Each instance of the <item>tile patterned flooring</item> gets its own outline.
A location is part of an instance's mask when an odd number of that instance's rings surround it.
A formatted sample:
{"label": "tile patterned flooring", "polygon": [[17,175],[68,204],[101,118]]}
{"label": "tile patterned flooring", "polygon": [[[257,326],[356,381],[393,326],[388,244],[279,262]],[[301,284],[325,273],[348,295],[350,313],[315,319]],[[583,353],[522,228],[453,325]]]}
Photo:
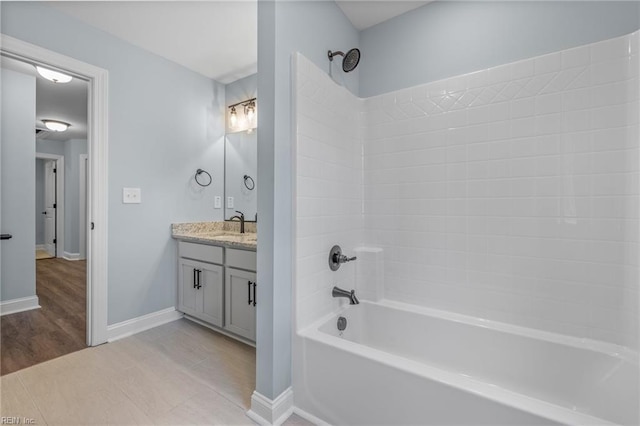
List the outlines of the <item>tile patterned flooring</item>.
{"label": "tile patterned flooring", "polygon": [[[250,405],[250,398],[255,386],[255,349],[185,319],[181,319],[118,341],[72,353],[4,376],[0,378],[0,416],[16,416],[33,420],[38,425],[92,425],[101,424],[124,425],[248,425],[255,424],[244,414]],[[294,415],[285,424],[292,425],[309,425],[306,421]]]}

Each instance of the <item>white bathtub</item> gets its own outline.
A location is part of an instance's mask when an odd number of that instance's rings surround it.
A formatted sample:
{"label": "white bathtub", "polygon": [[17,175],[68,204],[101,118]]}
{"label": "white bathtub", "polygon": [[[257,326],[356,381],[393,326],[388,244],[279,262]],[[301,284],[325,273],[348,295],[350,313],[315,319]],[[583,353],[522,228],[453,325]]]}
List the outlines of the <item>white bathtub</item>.
{"label": "white bathtub", "polygon": [[[294,350],[303,351],[294,370],[294,390],[296,405],[300,410],[335,425],[412,424],[447,425],[539,425],[559,424],[572,425],[640,424],[638,355],[614,346],[546,333],[388,301],[377,303],[366,302],[345,308],[337,315],[325,318],[297,335]],[[340,335],[336,325],[338,315],[348,319],[347,329]]]}

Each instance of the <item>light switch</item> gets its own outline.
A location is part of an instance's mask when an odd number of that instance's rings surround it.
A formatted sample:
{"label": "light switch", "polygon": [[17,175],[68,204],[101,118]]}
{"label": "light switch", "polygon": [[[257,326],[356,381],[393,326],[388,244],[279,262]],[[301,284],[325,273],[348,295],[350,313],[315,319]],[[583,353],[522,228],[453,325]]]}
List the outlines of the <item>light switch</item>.
{"label": "light switch", "polygon": [[221,196],[215,196],[214,199],[214,208],[216,209],[220,209],[222,206],[222,201]]}
{"label": "light switch", "polygon": [[230,209],[234,208],[234,197],[227,197],[227,208]]}
{"label": "light switch", "polygon": [[123,188],[123,203],[126,204],[134,204],[141,203],[141,189],[139,188]]}

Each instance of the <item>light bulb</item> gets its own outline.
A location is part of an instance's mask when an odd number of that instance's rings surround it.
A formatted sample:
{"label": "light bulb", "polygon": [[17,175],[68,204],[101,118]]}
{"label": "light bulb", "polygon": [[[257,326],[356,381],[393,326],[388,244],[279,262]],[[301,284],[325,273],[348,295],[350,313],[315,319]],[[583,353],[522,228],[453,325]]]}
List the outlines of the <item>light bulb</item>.
{"label": "light bulb", "polygon": [[36,65],[37,72],[43,77],[55,83],[67,83],[72,80],[72,76],[67,75],[62,73],[45,68]]}
{"label": "light bulb", "polygon": [[48,129],[54,131],[59,132],[63,132],[67,130],[70,125],[70,124],[63,122],[55,120],[42,120],[42,121]]}
{"label": "light bulb", "polygon": [[231,128],[235,128],[237,124],[237,115],[235,107],[232,107],[231,109],[229,121],[230,121],[230,126]]}

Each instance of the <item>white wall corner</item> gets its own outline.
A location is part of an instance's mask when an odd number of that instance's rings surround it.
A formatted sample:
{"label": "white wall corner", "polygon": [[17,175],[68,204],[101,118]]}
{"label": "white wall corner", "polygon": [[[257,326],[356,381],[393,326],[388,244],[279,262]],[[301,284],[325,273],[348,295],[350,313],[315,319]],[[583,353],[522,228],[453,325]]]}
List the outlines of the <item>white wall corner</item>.
{"label": "white wall corner", "polygon": [[64,251],[62,257],[67,260],[71,261],[75,261],[80,260],[80,253],[71,253]]}
{"label": "white wall corner", "polygon": [[290,386],[275,399],[271,400],[265,397],[256,391],[253,392],[251,399],[251,409],[247,412],[247,416],[260,425],[264,426],[271,425],[279,426],[287,420],[293,412],[293,392]]}
{"label": "white wall corner", "polygon": [[41,308],[39,304],[39,300],[37,294],[36,296],[14,299],[9,300],[0,302],[0,316]]}
{"label": "white wall corner", "polygon": [[149,329],[158,326],[177,320],[183,317],[184,315],[176,310],[175,307],[171,307],[148,314],[111,325],[107,327],[107,341],[110,342],[124,338]]}

